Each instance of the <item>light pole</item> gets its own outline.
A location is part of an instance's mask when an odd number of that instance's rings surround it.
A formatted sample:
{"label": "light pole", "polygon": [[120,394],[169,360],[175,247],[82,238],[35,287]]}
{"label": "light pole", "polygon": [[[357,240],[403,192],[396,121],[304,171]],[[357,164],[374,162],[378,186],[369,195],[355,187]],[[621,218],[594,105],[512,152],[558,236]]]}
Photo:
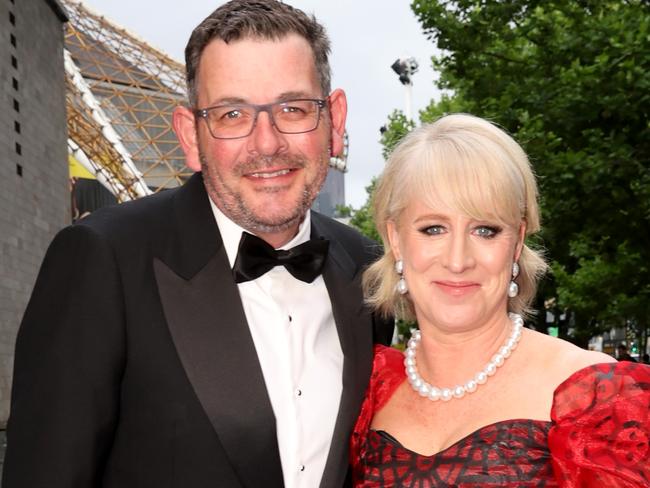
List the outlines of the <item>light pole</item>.
{"label": "light pole", "polygon": [[401,58],[396,60],[391,66],[394,72],[398,74],[399,80],[405,87],[405,114],[408,120],[413,120],[412,113],[412,75],[417,72],[419,66],[415,58],[411,57],[412,58]]}

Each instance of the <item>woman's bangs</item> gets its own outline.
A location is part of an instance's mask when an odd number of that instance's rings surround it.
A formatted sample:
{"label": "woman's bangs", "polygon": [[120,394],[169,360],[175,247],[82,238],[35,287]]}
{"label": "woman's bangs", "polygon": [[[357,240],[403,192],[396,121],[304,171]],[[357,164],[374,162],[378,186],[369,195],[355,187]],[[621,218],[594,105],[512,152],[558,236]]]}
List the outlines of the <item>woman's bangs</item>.
{"label": "woman's bangs", "polygon": [[428,206],[434,209],[444,207],[478,220],[493,221],[507,225],[516,225],[522,220],[522,208],[521,185],[514,181],[512,172],[503,161],[462,148],[455,147],[451,150],[445,144],[429,146],[427,153],[415,161],[413,171],[409,171],[412,180],[404,186],[411,189],[413,193],[409,198],[418,197]]}

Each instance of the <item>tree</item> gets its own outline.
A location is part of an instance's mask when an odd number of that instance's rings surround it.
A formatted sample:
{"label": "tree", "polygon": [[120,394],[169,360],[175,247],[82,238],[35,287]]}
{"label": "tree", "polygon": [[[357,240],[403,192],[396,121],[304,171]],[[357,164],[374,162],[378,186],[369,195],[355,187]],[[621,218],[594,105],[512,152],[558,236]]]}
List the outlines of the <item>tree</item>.
{"label": "tree", "polygon": [[[372,195],[374,191],[376,181],[374,178],[371,183],[366,189],[368,198],[365,204],[357,210],[349,206],[342,207],[338,210],[339,214],[350,218],[350,224],[354,227],[358,229],[361,233],[377,242],[381,242],[381,238],[376,229],[372,212]],[[396,144],[411,130],[415,127],[414,123],[406,118],[401,112],[395,111],[389,117],[388,122],[381,130],[381,142],[383,146],[383,156],[386,159]]]}
{"label": "tree", "polygon": [[[641,337],[647,337],[650,300],[650,118],[650,3],[642,0],[413,0],[412,7],[429,39],[434,41],[442,54],[432,59],[440,75],[437,85],[450,94],[433,103],[419,116],[425,122],[447,112],[466,111],[494,121],[509,131],[526,149],[539,177],[544,231],[542,235],[554,273],[542,286],[539,302],[555,296],[558,307],[569,312],[575,323],[575,340],[581,342],[606,325],[621,323],[633,325]],[[405,127],[390,126],[382,138],[394,144]]]}

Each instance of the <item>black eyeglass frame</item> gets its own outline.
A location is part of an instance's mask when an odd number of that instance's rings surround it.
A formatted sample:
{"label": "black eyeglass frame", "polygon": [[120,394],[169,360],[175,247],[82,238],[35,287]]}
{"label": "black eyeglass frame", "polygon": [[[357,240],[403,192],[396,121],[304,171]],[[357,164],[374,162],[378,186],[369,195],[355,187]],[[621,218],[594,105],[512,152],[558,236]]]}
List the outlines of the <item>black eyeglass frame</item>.
{"label": "black eyeglass frame", "polygon": [[[329,97],[327,99],[301,98],[287,100],[265,104],[258,104],[238,103],[217,105],[200,109],[195,109],[193,112],[196,117],[204,119],[211,136],[216,139],[228,140],[245,138],[251,135],[255,128],[258,118],[260,112],[266,112],[269,116],[270,123],[277,131],[283,134],[301,134],[311,132],[317,129],[320,123],[322,110],[327,108]],[[215,136],[207,119],[210,111],[215,109],[229,107],[238,108],[240,107],[253,108],[255,112],[249,132],[247,134],[233,137],[221,137]],[[283,131],[277,126],[271,109],[274,107],[292,103],[293,102],[315,102],[317,109],[317,115],[314,127],[310,129],[301,131]]]}

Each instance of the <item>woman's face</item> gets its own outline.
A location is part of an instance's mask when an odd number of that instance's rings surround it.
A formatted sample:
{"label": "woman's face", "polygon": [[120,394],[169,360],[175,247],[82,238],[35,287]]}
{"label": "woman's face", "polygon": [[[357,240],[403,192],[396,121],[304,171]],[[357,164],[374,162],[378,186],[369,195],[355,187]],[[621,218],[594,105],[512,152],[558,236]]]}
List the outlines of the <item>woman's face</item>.
{"label": "woman's face", "polygon": [[507,310],[507,292],[513,265],[520,255],[525,229],[523,223],[517,228],[502,225],[495,220],[477,220],[440,205],[433,209],[417,199],[410,202],[400,217],[398,225],[393,222],[388,222],[388,236],[395,258],[404,260],[404,276],[420,327],[426,324],[451,332],[472,330],[494,319],[501,319]]}

